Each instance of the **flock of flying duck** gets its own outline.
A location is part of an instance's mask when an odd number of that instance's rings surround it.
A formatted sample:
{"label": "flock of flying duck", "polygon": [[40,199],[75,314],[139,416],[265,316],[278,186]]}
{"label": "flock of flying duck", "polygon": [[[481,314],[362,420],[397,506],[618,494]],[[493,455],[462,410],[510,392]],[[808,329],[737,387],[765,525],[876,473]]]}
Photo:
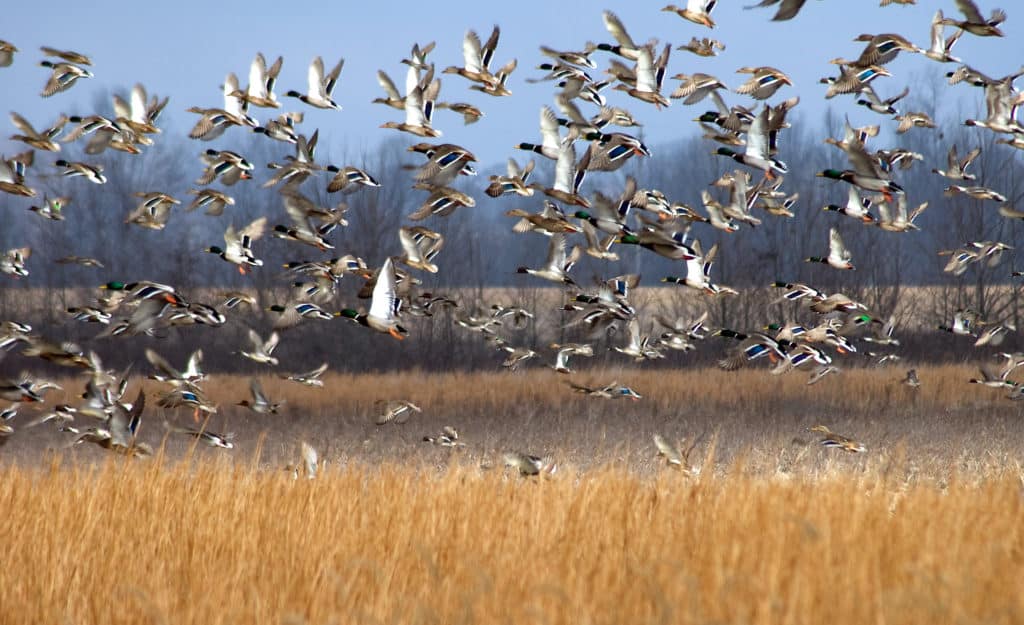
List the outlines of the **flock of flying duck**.
{"label": "flock of flying duck", "polygon": [[[713,299],[737,293],[712,278],[717,245],[704,251],[694,227],[733,233],[768,219],[793,218],[798,194],[782,190],[788,168],[776,146],[797,96],[771,104],[768,100],[793,84],[785,73],[768,65],[738,69],[750,78],[731,91],[755,101],[756,107],[725,103],[726,84],[706,73],[675,74],[675,91],[662,90],[673,46],[635,40],[615,13],[602,14],[611,41],[565,50],[540,46],[543,61],[528,81],[554,84],[554,105],[540,107],[540,140],[514,146],[528,161],[509,158],[507,175],[491,176],[484,194],[535,199],[541,211],[508,210],[516,233],[548,237],[548,255],[542,265],[517,271],[564,287],[569,323],[588,341],[549,346],[555,372],[571,374],[570,359],[594,355],[592,340],[624,327],[626,340],[614,350],[635,361],[663,358],[668,350],[688,351],[712,334],[735,342],[720,367],[733,370],[762,359],[773,361],[772,375],[799,369],[810,372],[809,385],[839,371],[833,358],[858,351],[858,342],[896,349],[894,323],[842,293],[827,293],[808,285],[779,281],[779,302],[805,302],[810,323],[773,324],[757,332],[706,328],[707,312],[695,319],[656,319],[662,331],[647,334],[629,297],[640,276],[615,276],[590,289],[577,284],[570,271],[582,255],[616,261],[618,245],[638,246],[685,265],[685,272],[662,279]],[[441,81],[430,58],[434,42],[412,46],[402,91],[383,70],[377,74],[385,95],[374,100],[405,115],[382,126],[417,137],[408,150],[421,156],[414,185],[424,198],[397,234],[401,251],[374,268],[352,254],[285,264],[292,285],[290,301],[269,307],[277,316],[268,336],[250,328],[248,345],[236,353],[269,368],[280,364],[273,354],[283,331],[301,323],[343,318],[400,341],[409,334],[404,318],[432,315],[434,307],[453,307],[455,322],[506,354],[503,365],[512,369],[541,354],[498,333],[530,324],[533,312],[496,303],[488,313],[470,314],[451,299],[417,291],[415,272],[436,273],[445,237],[425,225],[477,203],[473,196],[452,186],[463,176],[475,176],[473,152],[457,144],[421,142],[441,136],[434,113],[448,109],[472,125],[485,114],[475,104],[440,101]],[[270,63],[257,53],[244,89],[233,72],[223,82],[223,108],[188,108],[199,117],[188,136],[203,142],[245,129],[291,146],[295,152],[268,166],[274,173],[261,186],[278,189],[288,220],[271,228],[265,215],[242,227],[227,226],[222,243],[205,249],[244,274],[263,265],[255,246],[264,233],[330,256],[332,231],[347,224],[345,203],[323,207],[302,192],[303,184],[324,185],[328,193],[371,193],[381,183],[364,169],[317,162],[318,130],[302,133],[302,112],[287,112],[260,124],[255,109],[279,109],[285,104],[339,110],[334,94],[345,61],[339,60],[328,73],[320,56],[309,65],[307,90],[275,93],[283,58]],[[715,153],[739,166],[711,185],[728,191],[727,202],[703,190],[703,212],[642,185],[630,175],[616,197],[585,190],[585,178],[652,155],[646,145],[627,130],[640,124],[628,109],[607,103],[613,90],[642,108],[666,109],[675,99],[690,107],[709,98],[714,107],[697,117],[707,140],[720,144]],[[32,198],[39,196],[30,183],[33,167],[66,175],[69,196],[76,185],[108,181],[100,165],[62,159],[37,165],[36,154],[59,153],[63,143],[82,142],[85,156],[115,150],[136,156],[153,143],[166,102],[136,84],[127,101],[115,95],[113,115],[64,116],[41,132],[16,112],[10,117],[28,151],[0,161],[0,192]],[[90,442],[121,453],[147,455],[153,449],[135,438],[147,397],[124,402],[130,376],[105,369],[95,352],[37,334],[26,324],[8,320],[0,328],[0,348],[84,371],[87,386],[80,406],[59,405],[31,423],[56,422],[74,443]],[[935,12],[927,48],[894,33],[860,35],[863,51],[854,59],[834,59],[839,74],[823,79],[826,99],[846,94],[900,133],[936,125],[925,112],[901,112],[896,105],[910,89],[885,98],[876,91],[877,79],[893,75],[884,66],[901,54],[919,54],[939,64],[963,62],[951,53],[960,36],[1000,36],[1005,13],[996,9],[986,20],[972,0],[955,0],[962,21]],[[142,281],[104,283],[95,302],[67,308],[76,320],[102,325],[99,337],[152,336],[169,327],[225,324],[225,313],[258,304],[249,291],[226,292],[216,304],[192,301],[171,285]],[[847,125],[844,137],[827,141],[847,155],[850,169],[826,169],[817,175],[846,184],[847,202],[826,209],[889,233],[910,233],[926,204],[909,209],[906,192],[893,178],[922,157],[904,148],[868,150],[880,127]],[[948,73],[950,83],[963,83],[983,91],[987,116],[964,124],[998,134],[1000,143],[1024,150],[1024,128],[1015,117],[1024,96],[1013,85],[1022,72],[993,79],[963,63]],[[471,30],[463,40],[464,65],[444,68],[453,83],[492,97],[509,97],[516,58],[496,68],[500,29],[495,27],[485,42]],[[203,208],[213,218],[232,212],[231,186],[254,177],[255,165],[235,151],[207,149],[187,211]],[[180,370],[150,348],[151,378],[167,386],[155,401],[160,407],[190,409],[198,417],[218,412],[204,392],[201,349]],[[43,46],[50,75],[40,95],[52,97],[93,76],[87,55]],[[954,144],[945,169],[933,171],[951,182],[945,192],[1005,203],[1000,192],[980,186],[969,169],[981,148],[960,155]],[[182,201],[162,192],[142,191],[126,223],[162,230]],[[962,309],[943,330],[977,339],[975,345],[997,345],[1013,327]],[[0,397],[14,403],[1,416],[0,435],[11,435],[18,402],[41,402],[53,383],[26,378],[3,383]],[[984,240],[950,252],[949,273],[963,273],[973,262],[998,263],[1006,244]],[[1023,354],[1001,354],[1002,365],[984,366],[977,382],[1024,398],[1024,388],[1007,376],[1024,362]],[[806,259],[844,272],[855,266],[836,226],[819,256]],[[332,306],[340,279],[351,274],[366,280],[359,297],[370,298],[369,310]],[[714,0],[689,0],[685,7],[663,8],[697,25],[713,28]],[[573,391],[595,397],[640,399],[640,393],[617,382],[590,385],[569,381]],[[404,422],[421,408],[405,399],[381,402],[377,424]],[[0,260],[0,273],[16,277],[29,275],[30,247],[8,250]],[[250,396],[238,404],[258,413],[276,413],[280,407],[253,377]],[[515,451],[504,458],[526,475],[554,471],[553,463]],[[212,446],[232,448],[231,437],[207,430],[203,427],[167,426],[170,432],[190,435]],[[30,209],[46,220],[63,221],[70,197],[46,197]],[[709,58],[726,47],[715,39],[695,37],[675,50]],[[823,444],[857,453],[865,447],[857,442],[815,425]],[[686,454],[657,435],[655,444],[670,466],[684,468]],[[280,377],[312,387],[323,387],[324,366]],[[804,2],[765,0],[756,6],[781,5],[774,19],[792,19]],[[448,447],[463,446],[454,427],[423,440]],[[554,160],[553,179],[534,182],[535,158]],[[0,40],[0,68],[15,62],[16,46]],[[303,444],[304,472],[316,475],[316,450]],[[57,261],[103,267],[97,259],[69,256]],[[912,369],[903,382],[914,389],[920,384]],[[881,362],[899,359],[892,351],[874,356]],[[1007,217],[1022,217],[1005,204],[999,211]]]}

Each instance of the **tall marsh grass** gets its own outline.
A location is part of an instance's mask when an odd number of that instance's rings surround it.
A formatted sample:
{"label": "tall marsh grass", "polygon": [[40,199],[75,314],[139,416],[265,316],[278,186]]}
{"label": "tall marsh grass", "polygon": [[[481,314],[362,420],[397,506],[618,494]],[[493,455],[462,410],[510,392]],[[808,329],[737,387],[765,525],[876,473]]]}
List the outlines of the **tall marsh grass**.
{"label": "tall marsh grass", "polygon": [[1006,467],[979,474],[951,473],[944,481],[908,480],[906,462],[896,459],[852,471],[842,461],[815,475],[767,475],[750,471],[739,460],[723,470],[689,478],[668,469],[643,476],[614,463],[579,471],[565,465],[551,479],[535,480],[459,462],[437,471],[394,463],[330,465],[317,480],[293,479],[287,472],[210,459],[133,461],[112,457],[100,463],[77,463],[64,458],[38,468],[7,467],[0,482],[0,532],[4,546],[0,569],[0,622],[101,624],[340,623],[549,623],[553,624],[692,623],[1020,623],[1024,617],[1024,502],[1019,468]]}

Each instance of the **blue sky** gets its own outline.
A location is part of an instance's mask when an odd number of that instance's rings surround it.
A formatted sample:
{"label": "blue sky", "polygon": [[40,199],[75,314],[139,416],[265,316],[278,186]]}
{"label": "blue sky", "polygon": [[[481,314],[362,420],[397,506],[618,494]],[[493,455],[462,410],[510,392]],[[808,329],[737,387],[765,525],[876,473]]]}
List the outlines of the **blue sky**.
{"label": "blue sky", "polygon": [[[742,10],[752,0],[723,0],[713,14],[719,26],[713,31],[660,11],[661,3],[536,2],[488,3],[460,1],[439,3],[341,2],[297,8],[277,2],[87,3],[16,2],[3,10],[9,29],[0,36],[21,48],[12,67],[0,69],[0,88],[7,109],[20,112],[39,128],[47,126],[62,111],[69,114],[110,113],[91,110],[98,95],[108,89],[127,91],[138,80],[152,92],[172,97],[164,124],[173,132],[185,133],[195,117],[183,111],[190,106],[222,106],[219,87],[226,73],[233,70],[245,84],[249,63],[258,50],[270,59],[283,54],[285,61],[277,93],[293,88],[304,90],[308,62],[320,54],[329,68],[340,57],[347,59],[335,97],[345,110],[321,112],[295,101],[283,110],[303,110],[307,115],[304,129],[321,128],[321,144],[356,152],[398,133],[377,128],[384,121],[401,118],[400,112],[369,102],[381,94],[374,72],[384,68],[401,86],[406,66],[398,64],[414,42],[438,41],[432,59],[440,68],[461,62],[461,39],[469,27],[486,37],[494,23],[503,28],[494,66],[516,57],[520,67],[510,80],[512,98],[494,98],[468,90],[469,83],[458,76],[443,76],[442,100],[472,102],[487,113],[480,123],[465,128],[457,115],[439,110],[435,122],[447,139],[473,149],[483,163],[502,162],[518,141],[536,139],[538,108],[552,102],[553,83],[527,84],[523,79],[542,73],[532,68],[544,60],[537,49],[540,44],[569,49],[580,49],[586,41],[609,41],[601,19],[602,7],[616,11],[639,42],[652,37],[679,46],[695,35],[718,38],[728,46],[718,59],[704,59],[685,52],[673,52],[668,74],[702,71],[714,74],[732,87],[742,82],[734,70],[745,65],[772,65],[790,73],[796,87],[783,89],[773,100],[800,94],[804,119],[815,119],[829,106],[817,79],[835,71],[826,61],[836,56],[855,57],[863,45],[850,40],[862,33],[897,32],[926,47],[931,16],[937,8],[958,16],[953,0],[919,0],[919,6],[879,8],[875,0],[809,0],[801,14],[791,22],[771,23],[772,9]],[[1024,63],[1019,36],[1024,15],[1010,5],[1005,39],[963,37],[954,52],[982,71],[999,77]],[[685,108],[678,102],[661,112],[620,92],[610,92],[610,103],[626,106],[645,124],[645,137],[652,146],[698,132],[691,120],[711,102]],[[96,78],[46,100],[37,97],[48,71],[38,66],[40,45],[74,49],[92,55]],[[894,94],[908,83],[913,92],[922,79],[951,70],[921,56],[903,56],[888,66],[896,76],[876,82],[881,95]],[[982,108],[982,92],[961,86],[939,92],[963,100],[969,112]],[[830,104],[864,122],[879,120],[841,96]],[[753,104],[749,98],[728,93],[726,101]],[[212,145],[229,147],[234,129]],[[3,140],[0,146],[8,155],[18,148]],[[272,111],[260,108],[256,115],[265,120]],[[997,5],[982,0],[984,14]],[[595,55],[602,70],[607,54]],[[666,80],[666,93],[673,89],[676,81]],[[196,143],[197,153],[209,145]],[[930,111],[930,101],[918,107]]]}

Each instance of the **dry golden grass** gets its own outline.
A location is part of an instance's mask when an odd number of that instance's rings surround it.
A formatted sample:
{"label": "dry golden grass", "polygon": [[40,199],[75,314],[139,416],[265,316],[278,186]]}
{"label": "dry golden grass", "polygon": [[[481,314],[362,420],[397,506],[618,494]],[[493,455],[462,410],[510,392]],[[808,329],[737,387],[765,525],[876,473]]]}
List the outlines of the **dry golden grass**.
{"label": "dry golden grass", "polygon": [[331,466],[316,481],[294,480],[285,472],[211,460],[131,462],[112,458],[85,466],[61,461],[40,469],[7,468],[0,483],[0,532],[5,546],[0,578],[3,622],[135,624],[304,623],[761,623],[1019,623],[1024,617],[1024,508],[1020,470],[1001,470],[982,477],[953,475],[943,483],[908,481],[905,462],[855,474],[838,466],[813,478],[752,476],[741,463],[691,480],[668,470],[644,477],[610,464],[579,473],[565,466],[551,479],[538,481],[457,464],[441,471],[419,470],[395,464]]}
{"label": "dry golden grass", "polygon": [[[803,374],[770,377],[763,371],[593,369],[572,376],[580,381],[629,383],[645,397],[637,402],[599,400],[573,394],[551,370],[433,374],[410,372],[381,375],[330,374],[319,391],[263,375],[266,393],[288,402],[281,416],[253,415],[231,406],[249,392],[244,376],[215,376],[205,385],[222,410],[209,424],[213,430],[238,432],[235,451],[194,447],[191,438],[166,438],[160,419],[188,423],[188,415],[148,408],[141,437],[162,449],[154,459],[128,460],[87,445],[50,455],[69,439],[48,427],[18,430],[0,450],[0,531],[5,549],[0,568],[0,623],[340,623],[1017,623],[1024,620],[1024,481],[1019,407],[994,391],[966,384],[973,371],[967,366],[921,367],[919,392],[895,383],[904,369],[851,369],[808,388]],[[689,463],[700,469],[696,478],[666,468],[654,458],[653,433],[697,442]],[[560,467],[551,479],[522,479],[501,467],[501,454],[512,449],[552,457]],[[424,408],[405,425],[374,426],[375,399],[411,398]],[[866,442],[867,454],[848,454],[818,446],[806,427],[819,422]],[[295,479],[281,467],[296,460],[299,440],[313,441],[324,463],[318,480]],[[459,427],[467,446],[454,452],[419,441],[445,423]],[[53,403],[76,395],[78,381],[69,379]]]}

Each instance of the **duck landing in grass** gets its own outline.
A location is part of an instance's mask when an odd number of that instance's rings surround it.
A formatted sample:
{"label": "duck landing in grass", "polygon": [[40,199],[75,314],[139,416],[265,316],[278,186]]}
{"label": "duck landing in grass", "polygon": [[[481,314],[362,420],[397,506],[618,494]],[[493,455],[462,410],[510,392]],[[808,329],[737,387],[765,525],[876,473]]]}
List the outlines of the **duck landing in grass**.
{"label": "duck landing in grass", "polygon": [[851,438],[832,432],[826,425],[816,425],[808,428],[808,432],[815,432],[821,434],[820,444],[826,447],[837,448],[850,453],[862,453],[867,451],[866,446],[859,442]]}

